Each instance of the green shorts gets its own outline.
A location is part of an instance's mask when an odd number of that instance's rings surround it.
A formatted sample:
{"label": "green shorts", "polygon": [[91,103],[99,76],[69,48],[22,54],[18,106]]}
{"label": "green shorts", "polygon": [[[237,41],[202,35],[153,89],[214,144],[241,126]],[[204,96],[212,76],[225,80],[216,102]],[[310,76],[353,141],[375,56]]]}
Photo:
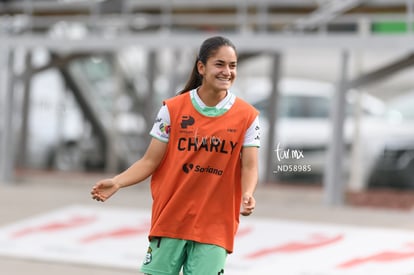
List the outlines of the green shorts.
{"label": "green shorts", "polygon": [[150,243],[147,253],[141,268],[141,273],[153,275],[178,275],[182,269],[184,275],[217,275],[224,274],[224,267],[227,255],[227,251],[223,248],[215,245],[200,243],[191,241],[161,237],[163,238],[153,238]]}

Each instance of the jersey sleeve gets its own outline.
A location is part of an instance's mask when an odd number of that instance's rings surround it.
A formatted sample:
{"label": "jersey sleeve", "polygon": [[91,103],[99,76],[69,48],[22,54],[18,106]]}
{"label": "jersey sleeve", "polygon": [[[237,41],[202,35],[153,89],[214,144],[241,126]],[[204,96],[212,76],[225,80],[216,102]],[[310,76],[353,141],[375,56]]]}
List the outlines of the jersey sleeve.
{"label": "jersey sleeve", "polygon": [[248,147],[260,147],[260,128],[259,117],[258,115],[247,130],[245,136],[243,146]]}
{"label": "jersey sleeve", "polygon": [[169,141],[170,127],[170,117],[168,107],[164,104],[160,109],[158,113],[155,121],[150,133],[151,136],[161,141],[166,143]]}

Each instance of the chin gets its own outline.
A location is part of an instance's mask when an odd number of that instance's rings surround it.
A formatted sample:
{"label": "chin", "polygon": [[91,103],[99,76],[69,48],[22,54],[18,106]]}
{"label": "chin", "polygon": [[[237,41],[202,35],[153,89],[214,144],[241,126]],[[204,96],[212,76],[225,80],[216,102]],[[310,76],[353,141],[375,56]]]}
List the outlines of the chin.
{"label": "chin", "polygon": [[217,86],[218,89],[227,90],[231,87],[232,83],[230,83],[226,84],[228,83],[224,84],[218,85]]}

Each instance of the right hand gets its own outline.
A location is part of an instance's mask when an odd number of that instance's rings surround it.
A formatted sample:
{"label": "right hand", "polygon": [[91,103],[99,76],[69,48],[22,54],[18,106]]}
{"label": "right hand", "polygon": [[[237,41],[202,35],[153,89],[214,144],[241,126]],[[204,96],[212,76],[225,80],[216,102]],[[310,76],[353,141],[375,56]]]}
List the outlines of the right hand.
{"label": "right hand", "polygon": [[110,198],[115,192],[117,192],[120,187],[115,183],[113,179],[105,179],[98,182],[93,186],[91,191],[92,199],[103,202]]}

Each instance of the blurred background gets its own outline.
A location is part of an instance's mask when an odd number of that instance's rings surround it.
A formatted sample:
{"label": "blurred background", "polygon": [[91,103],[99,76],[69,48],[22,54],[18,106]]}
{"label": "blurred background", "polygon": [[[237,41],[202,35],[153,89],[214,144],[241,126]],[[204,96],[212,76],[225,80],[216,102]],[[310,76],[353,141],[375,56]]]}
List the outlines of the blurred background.
{"label": "blurred background", "polygon": [[[238,75],[232,91],[261,111],[262,145],[259,151],[259,183],[256,194],[258,205],[252,220],[244,221],[238,241],[242,246],[229,261],[229,274],[250,274],[260,266],[259,274],[273,274],[276,268],[284,274],[345,274],[335,264],[348,258],[371,263],[344,271],[348,274],[414,274],[412,267],[413,252],[414,156],[414,0],[90,0],[0,0],[0,226],[0,265],[2,274],[136,274],[137,257],[146,251],[146,226],[136,226],[150,216],[151,200],[149,184],[138,185],[98,207],[89,197],[89,190],[97,180],[120,172],[142,156],[150,139],[148,134],[163,100],[176,94],[187,81],[200,45],[206,38],[216,35],[226,36],[236,45],[238,53]],[[113,234],[135,235],[136,239],[105,240],[93,246],[78,243],[74,237],[101,233],[113,228]],[[273,244],[272,253],[291,247],[301,248],[296,252],[253,260],[240,256]],[[341,239],[340,243],[318,250],[318,245]],[[32,235],[16,240],[12,232],[24,232]],[[128,270],[118,269],[127,258]],[[385,227],[407,231],[390,230],[379,233]],[[92,257],[98,258],[99,264],[87,260]],[[32,259],[47,259],[45,264]],[[113,262],[112,270],[104,267]],[[138,209],[145,211],[135,217]]]}
{"label": "blurred background", "polygon": [[0,180],[13,182],[17,171],[50,171],[114,173],[121,171],[141,157],[149,141],[148,133],[162,100],[173,95],[182,88],[188,77],[200,44],[208,36],[225,35],[237,45],[239,57],[238,78],[232,91],[261,110],[262,146],[260,153],[260,184],[312,185],[324,187],[327,203],[343,204],[347,191],[358,193],[370,190],[409,190],[414,188],[413,64],[414,2],[409,0],[343,0],[260,0],[256,1],[122,0],[36,0],[4,1],[0,2],[0,106]]}

